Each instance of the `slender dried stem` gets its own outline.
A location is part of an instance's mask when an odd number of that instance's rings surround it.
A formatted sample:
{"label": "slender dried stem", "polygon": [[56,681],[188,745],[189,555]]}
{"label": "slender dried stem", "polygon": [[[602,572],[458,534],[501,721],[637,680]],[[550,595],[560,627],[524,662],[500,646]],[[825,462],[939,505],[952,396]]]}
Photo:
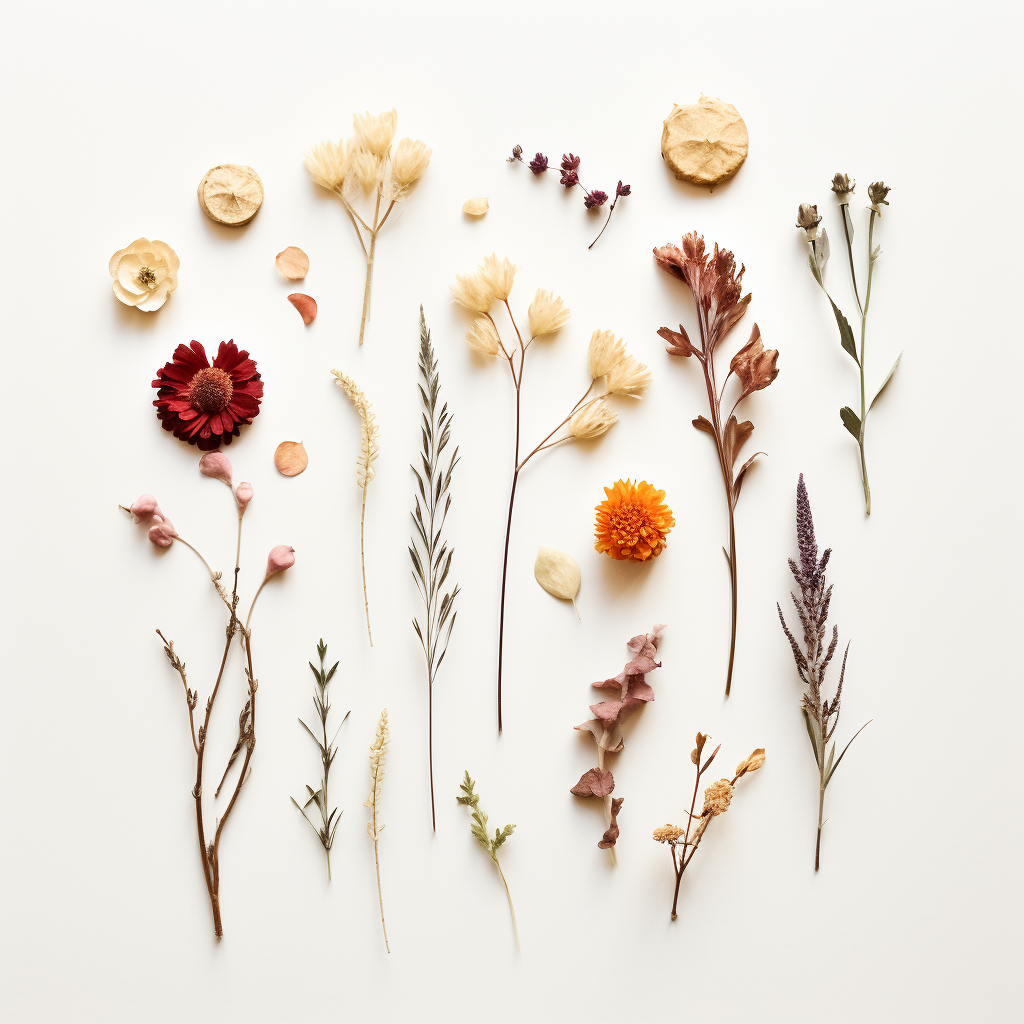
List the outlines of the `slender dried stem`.
{"label": "slender dried stem", "polygon": [[512,900],[507,882],[497,858],[495,856],[494,861],[497,867],[506,892],[511,914],[517,948],[521,950],[521,947],[516,917]]}
{"label": "slender dried stem", "polygon": [[865,439],[867,411],[865,379],[865,356],[867,315],[870,301],[874,259],[873,250],[873,230],[876,214],[875,210],[871,210],[869,224],[868,247],[869,258],[866,290],[861,319],[861,338],[859,363],[861,411],[859,439],[858,437],[865,502],[866,516],[871,514],[871,495],[866,464]]}
{"label": "slender dried stem", "polygon": [[373,646],[372,636],[368,606],[368,595],[366,577],[365,550],[365,521],[367,489],[365,483],[362,489],[360,528],[360,546],[362,577],[366,621],[370,646]]}

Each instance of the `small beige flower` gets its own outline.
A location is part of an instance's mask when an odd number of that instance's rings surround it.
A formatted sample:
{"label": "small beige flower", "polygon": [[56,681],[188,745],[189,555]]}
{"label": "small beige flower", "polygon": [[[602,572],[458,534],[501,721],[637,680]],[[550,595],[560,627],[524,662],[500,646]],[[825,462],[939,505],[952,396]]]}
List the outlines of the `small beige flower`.
{"label": "small beige flower", "polygon": [[607,377],[607,388],[609,394],[627,395],[639,398],[640,394],[653,380],[652,374],[646,366],[631,356],[627,355],[612,368]]}
{"label": "small beige flower", "polygon": [[836,172],[833,178],[831,189],[837,196],[841,204],[848,204],[849,200],[849,195],[855,191],[856,181],[843,172]]}
{"label": "small beige flower", "polygon": [[356,134],[359,141],[366,149],[379,158],[383,158],[387,155],[394,137],[397,125],[397,112],[395,108],[389,112],[385,112],[378,115],[371,115],[368,111],[362,115],[355,115],[353,121]]}
{"label": "small beige flower", "polygon": [[662,842],[673,842],[685,836],[685,829],[671,824],[667,824],[655,829],[652,836],[655,841]]}
{"label": "small beige flower", "polygon": [[484,259],[481,269],[484,276],[491,284],[496,299],[503,301],[507,299],[512,289],[515,275],[518,269],[511,261],[506,258],[498,259],[494,253]]}
{"label": "small beige flower", "polygon": [[111,257],[108,267],[113,283],[114,294],[123,303],[147,312],[159,309],[165,302],[170,292],[176,289],[179,260],[172,248],[162,241],[138,238],[128,247],[118,251]]}
{"label": "small beige flower", "polygon": [[395,184],[401,189],[406,189],[422,175],[429,163],[432,152],[423,142],[404,138],[398,144],[392,159],[392,176]]}
{"label": "small beige flower", "polygon": [[537,337],[555,332],[570,320],[570,310],[565,308],[561,297],[555,297],[551,291],[538,290],[528,310],[529,323],[532,336]]}
{"label": "small beige flower", "polygon": [[591,377],[594,380],[607,375],[625,356],[625,348],[621,339],[616,339],[614,333],[610,331],[595,330],[592,335],[588,351],[588,358]]}
{"label": "small beige flower", "polygon": [[492,322],[489,317],[480,317],[474,321],[466,335],[466,341],[473,350],[483,355],[492,356],[496,355],[501,349],[500,339]]}
{"label": "small beige flower", "polygon": [[711,784],[705,791],[703,815],[715,816],[725,812],[728,808],[733,795],[733,788],[731,782],[725,779],[721,779]]}
{"label": "small beige flower", "polygon": [[870,208],[877,213],[881,213],[880,205],[889,205],[886,196],[892,190],[881,181],[870,183],[868,189],[868,193],[871,204]]}
{"label": "small beige flower", "polygon": [[350,158],[350,164],[351,172],[364,194],[368,195],[377,188],[380,162],[372,152],[362,146],[358,146],[353,149]]}
{"label": "small beige flower", "polygon": [[316,183],[334,191],[342,186],[350,168],[353,145],[344,140],[338,142],[328,141],[313,145],[305,157],[306,166]]}
{"label": "small beige flower", "polygon": [[490,281],[479,271],[468,274],[456,276],[456,283],[450,288],[456,301],[465,307],[475,312],[488,313],[495,300],[494,288]]}
{"label": "small beige flower", "polygon": [[812,241],[816,238],[818,226],[822,219],[818,212],[815,204],[810,204],[804,203],[799,205],[796,227],[804,229],[807,241]]}
{"label": "small beige flower", "polygon": [[759,769],[763,764],[765,760],[765,753],[764,748],[758,748],[736,767],[735,774],[737,778],[749,772]]}
{"label": "small beige flower", "polygon": [[605,399],[601,398],[582,409],[571,418],[568,425],[572,436],[579,439],[593,439],[607,431],[618,419],[618,415],[609,406]]}

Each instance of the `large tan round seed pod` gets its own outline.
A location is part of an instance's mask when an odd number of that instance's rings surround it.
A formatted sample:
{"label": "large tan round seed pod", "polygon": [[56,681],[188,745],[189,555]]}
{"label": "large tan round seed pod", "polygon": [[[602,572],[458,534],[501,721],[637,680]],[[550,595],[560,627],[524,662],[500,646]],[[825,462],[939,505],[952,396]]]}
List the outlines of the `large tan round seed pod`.
{"label": "large tan round seed pod", "polygon": [[232,164],[222,164],[210,169],[201,180],[197,192],[200,205],[206,215],[216,222],[231,226],[239,226],[251,220],[259,210],[264,198],[264,192],[261,180],[253,168],[246,165]]}
{"label": "large tan round seed pod", "polygon": [[661,145],[663,158],[677,178],[699,185],[714,186],[726,180],[734,174],[745,160],[748,150],[748,135],[745,123],[736,108],[716,98],[702,95],[698,103],[684,106],[676,105],[665,121]]}

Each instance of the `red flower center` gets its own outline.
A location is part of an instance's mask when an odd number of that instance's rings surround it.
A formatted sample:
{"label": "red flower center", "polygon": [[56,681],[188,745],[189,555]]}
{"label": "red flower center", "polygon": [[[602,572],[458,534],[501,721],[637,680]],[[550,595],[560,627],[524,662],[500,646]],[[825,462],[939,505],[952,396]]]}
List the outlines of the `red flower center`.
{"label": "red flower center", "polygon": [[225,409],[231,400],[234,389],[231,378],[227,372],[217,367],[207,367],[196,373],[189,383],[189,402],[192,407],[204,413],[214,415]]}

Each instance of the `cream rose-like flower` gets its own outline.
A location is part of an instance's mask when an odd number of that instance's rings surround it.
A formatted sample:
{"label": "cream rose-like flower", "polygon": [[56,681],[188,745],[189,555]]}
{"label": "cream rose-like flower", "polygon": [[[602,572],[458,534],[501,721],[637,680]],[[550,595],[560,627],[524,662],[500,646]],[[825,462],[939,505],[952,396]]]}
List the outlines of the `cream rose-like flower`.
{"label": "cream rose-like flower", "polygon": [[618,421],[618,415],[610,408],[605,399],[601,398],[578,412],[569,421],[569,430],[573,437],[580,439],[592,439],[601,435]]}
{"label": "cream rose-like flower", "polygon": [[113,280],[113,292],[121,302],[147,312],[159,309],[165,302],[169,293],[176,289],[179,260],[173,249],[162,241],[138,238],[128,247],[114,253],[109,262],[109,272]]}
{"label": "cream rose-like flower", "polygon": [[625,358],[625,348],[621,339],[616,339],[614,333],[610,331],[595,330],[592,335],[588,351],[589,368],[592,380],[605,376],[620,362]]}
{"label": "cream rose-like flower", "polygon": [[507,299],[512,289],[514,282],[514,278],[518,268],[506,258],[499,259],[493,254],[485,258],[481,267],[481,271],[492,287],[496,298],[503,301]]}
{"label": "cream rose-like flower", "polygon": [[480,317],[474,321],[466,335],[466,341],[473,350],[483,355],[492,356],[496,355],[501,349],[500,340],[492,321],[487,317]]}
{"label": "cream rose-like flower", "polygon": [[627,355],[612,368],[607,377],[608,394],[627,395],[638,398],[641,392],[652,383],[653,376],[647,367],[633,357]]}
{"label": "cream rose-like flower", "polygon": [[369,195],[376,187],[378,183],[378,173],[380,166],[380,160],[369,150],[360,145],[353,149],[350,159],[350,168],[353,176],[364,194]]}
{"label": "cream rose-like flower", "polygon": [[472,273],[463,275],[456,275],[455,284],[450,288],[456,301],[465,307],[475,312],[488,313],[495,299],[495,294],[493,286],[481,272],[477,271]]}
{"label": "cream rose-like flower", "polygon": [[536,337],[552,333],[558,330],[570,320],[570,310],[565,307],[561,297],[555,297],[551,291],[538,290],[528,310],[528,316],[532,336]]}
{"label": "cream rose-like flower", "polygon": [[382,158],[386,156],[393,140],[397,125],[397,110],[393,109],[389,112],[385,112],[378,115],[371,115],[368,111],[362,115],[355,115],[353,121],[356,134],[363,146],[377,157]]}
{"label": "cream rose-like flower", "polygon": [[354,148],[351,142],[340,140],[339,142],[327,141],[313,145],[305,157],[305,164],[315,182],[326,188],[334,190],[342,186],[350,168],[352,152]]}
{"label": "cream rose-like flower", "polygon": [[392,159],[392,176],[396,185],[401,188],[407,188],[420,177],[428,166],[432,152],[422,141],[405,138],[398,143]]}

